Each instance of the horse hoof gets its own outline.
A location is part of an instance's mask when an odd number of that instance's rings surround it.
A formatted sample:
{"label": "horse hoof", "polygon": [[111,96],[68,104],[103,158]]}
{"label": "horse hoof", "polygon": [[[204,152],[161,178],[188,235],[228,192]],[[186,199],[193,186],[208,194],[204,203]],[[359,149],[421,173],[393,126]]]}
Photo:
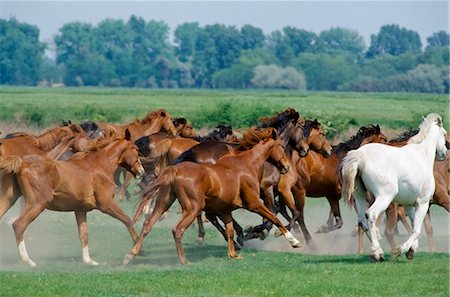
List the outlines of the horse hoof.
{"label": "horse hoof", "polygon": [[397,258],[401,255],[401,249],[398,247],[396,247],[392,249],[391,252],[392,257]]}
{"label": "horse hoof", "polygon": [[385,261],[384,254],[380,254],[379,257],[379,262],[384,262]]}
{"label": "horse hoof", "polygon": [[96,262],[92,260],[90,260],[86,262],[85,263],[92,266],[96,266],[100,265]]}
{"label": "horse hoof", "polygon": [[262,231],[259,236],[260,240],[264,240],[269,234],[269,232],[265,229],[263,230]]}
{"label": "horse hoof", "polygon": [[134,257],[132,254],[126,254],[123,260],[123,265],[128,265],[130,262]]}
{"label": "horse hoof", "polygon": [[379,261],[378,260],[376,256],[372,254],[372,255],[369,256],[369,259],[371,263],[375,263]]}
{"label": "horse hoof", "polygon": [[278,230],[275,230],[274,235],[275,237],[279,237],[283,235],[280,230],[276,229]]}
{"label": "horse hoof", "polygon": [[244,233],[249,233],[253,231],[253,227],[252,225],[248,225],[246,226],[245,226],[244,230],[243,228]]}
{"label": "horse hoof", "polygon": [[234,246],[234,247],[236,251],[240,251],[241,250],[241,246],[235,243]]}
{"label": "horse hoof", "polygon": [[203,246],[204,244],[204,238],[197,238],[196,243],[197,246]]}
{"label": "horse hoof", "polygon": [[238,236],[237,238],[237,242],[238,242],[240,246],[244,246],[244,237],[242,236]]}
{"label": "horse hoof", "polygon": [[407,259],[409,260],[413,260],[415,253],[413,249],[412,251],[411,247],[406,253],[406,255],[405,253]]}
{"label": "horse hoof", "polygon": [[324,225],[323,225],[321,226],[320,226],[318,230],[315,232],[316,234],[325,233],[329,233],[329,227]]}

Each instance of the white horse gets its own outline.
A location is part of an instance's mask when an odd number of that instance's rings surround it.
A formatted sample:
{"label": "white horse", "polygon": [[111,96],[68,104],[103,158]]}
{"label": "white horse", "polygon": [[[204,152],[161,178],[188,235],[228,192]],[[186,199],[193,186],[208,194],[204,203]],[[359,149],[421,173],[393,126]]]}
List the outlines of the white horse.
{"label": "white horse", "polygon": [[[410,139],[407,145],[400,147],[394,147],[378,143],[368,144],[348,153],[341,164],[342,182],[342,197],[349,202],[354,192],[356,210],[358,214],[358,220],[365,230],[369,229],[368,235],[372,243],[372,260],[379,261],[384,261],[384,253],[379,242],[379,232],[376,222],[379,215],[386,210],[391,202],[396,202],[403,205],[413,223],[413,232],[402,246],[394,249],[392,253],[396,258],[405,252],[408,259],[413,259],[414,254],[418,247],[418,239],[424,218],[429,207],[429,202],[435,190],[435,183],[433,173],[433,163],[436,156],[439,161],[445,159],[447,151],[445,144],[445,130],[442,126],[442,119],[438,114],[432,113],[427,116],[419,127],[419,133]],[[366,195],[367,191],[373,194],[375,201],[366,211]]]}

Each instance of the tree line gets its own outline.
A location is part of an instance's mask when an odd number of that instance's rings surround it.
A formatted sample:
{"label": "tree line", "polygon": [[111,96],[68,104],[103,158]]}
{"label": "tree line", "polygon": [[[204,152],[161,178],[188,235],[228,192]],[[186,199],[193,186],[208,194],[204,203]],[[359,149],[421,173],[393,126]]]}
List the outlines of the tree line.
{"label": "tree line", "polygon": [[[247,24],[240,28],[219,24],[201,26],[196,22],[179,24],[172,33],[166,22],[145,19],[133,15],[126,21],[106,18],[95,26],[89,23],[75,22],[64,24],[50,44],[39,42],[39,30],[36,26],[20,22],[13,18],[8,20],[0,19],[0,84],[15,85],[32,85],[62,83],[67,86],[96,86],[162,88],[257,88],[306,90],[383,91],[402,91],[444,93],[449,92],[449,46],[450,35],[444,31],[436,32],[426,38],[427,44],[423,45],[417,32],[392,24],[382,26],[377,34],[372,34],[368,48],[361,35],[355,30],[336,27],[317,33],[289,26],[266,35],[260,28]],[[57,53],[54,60],[45,55],[45,50],[52,45]]]}

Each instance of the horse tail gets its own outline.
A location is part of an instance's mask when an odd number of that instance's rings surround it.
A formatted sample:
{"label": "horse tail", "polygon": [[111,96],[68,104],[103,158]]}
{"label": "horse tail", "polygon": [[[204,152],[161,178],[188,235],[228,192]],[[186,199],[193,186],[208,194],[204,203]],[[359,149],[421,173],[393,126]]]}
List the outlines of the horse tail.
{"label": "horse tail", "polygon": [[1,171],[8,174],[17,174],[20,170],[22,168],[23,160],[18,156],[7,156],[3,158],[1,158],[0,165],[0,171]]}
{"label": "horse tail", "polygon": [[355,182],[360,164],[360,153],[356,150],[354,150],[349,152],[344,158],[341,164],[341,168],[340,172],[342,181],[341,182],[342,186],[341,191],[341,196],[348,204],[352,205],[354,199],[352,195],[355,189]]}
{"label": "horse tail", "polygon": [[193,149],[188,149],[175,159],[172,163],[172,165],[174,165],[183,162],[188,161],[192,162],[196,162],[196,159],[193,151],[191,150]]}
{"label": "horse tail", "polygon": [[157,195],[156,199],[159,199],[169,194],[171,189],[171,185],[174,176],[173,171],[169,168],[163,172],[157,179],[147,185],[142,189],[138,204],[136,210],[132,219],[132,224],[134,225],[138,219],[143,215],[144,209],[148,208],[154,197]]}

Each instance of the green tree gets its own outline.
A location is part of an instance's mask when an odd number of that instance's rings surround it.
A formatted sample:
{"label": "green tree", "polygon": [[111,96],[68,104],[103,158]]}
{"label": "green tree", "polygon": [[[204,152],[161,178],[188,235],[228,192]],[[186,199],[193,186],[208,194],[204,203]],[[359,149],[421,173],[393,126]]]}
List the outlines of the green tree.
{"label": "green tree", "polygon": [[22,23],[13,18],[6,20],[0,19],[0,84],[23,85],[36,85],[39,80],[40,66],[42,62],[45,45],[39,41],[39,29],[35,26],[26,23]]}
{"label": "green tree", "polygon": [[431,47],[435,46],[439,47],[446,46],[448,47],[450,44],[450,34],[444,31],[439,31],[432,34],[432,36],[428,37],[427,36],[427,40],[428,46],[432,46]]}
{"label": "green tree", "polygon": [[373,57],[382,54],[388,54],[392,55],[397,56],[401,54],[409,52],[414,53],[420,53],[422,45],[419,34],[415,31],[406,29],[394,24],[390,25],[385,25],[381,27],[379,33],[371,35],[371,43],[369,48],[367,52],[367,57]]}
{"label": "green tree", "polygon": [[364,41],[363,37],[355,30],[347,29],[337,27],[322,31],[319,35],[316,42],[315,47],[317,53],[327,53],[331,54],[336,53],[349,52],[355,55],[360,55],[364,52],[366,47]]}
{"label": "green tree", "polygon": [[260,48],[264,46],[265,38],[265,36],[262,30],[262,29],[247,24],[242,27],[240,31],[242,40],[242,49],[246,50],[249,49],[253,49]]}

